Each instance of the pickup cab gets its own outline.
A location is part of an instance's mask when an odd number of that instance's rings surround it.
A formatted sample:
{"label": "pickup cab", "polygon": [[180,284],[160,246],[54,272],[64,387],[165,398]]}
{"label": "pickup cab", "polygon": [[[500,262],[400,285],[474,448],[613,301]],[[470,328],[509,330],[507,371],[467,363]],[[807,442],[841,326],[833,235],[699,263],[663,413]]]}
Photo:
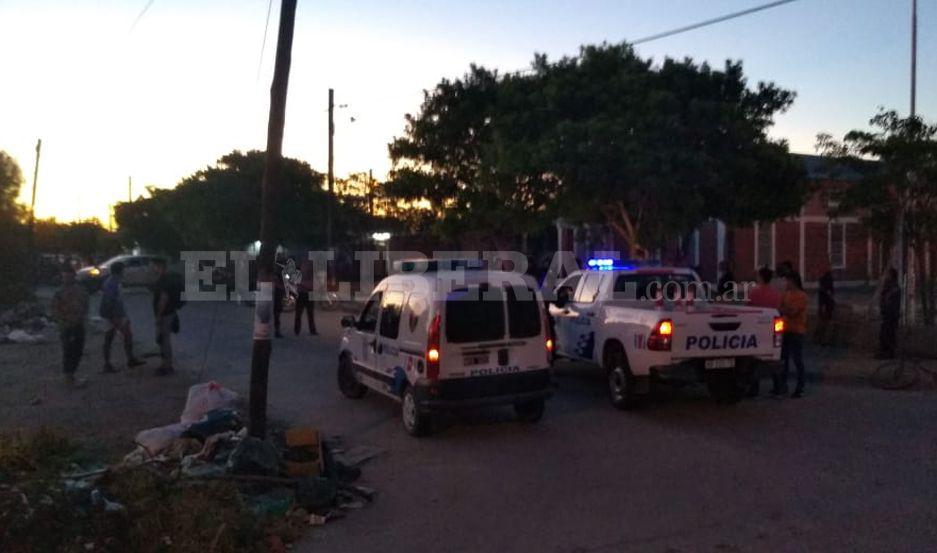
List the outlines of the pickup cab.
{"label": "pickup cab", "polygon": [[703,382],[716,400],[722,403],[734,403],[741,399],[745,387],[760,364],[777,363],[780,357],[783,322],[777,310],[708,301],[708,288],[691,269],[654,266],[617,266],[601,262],[593,269],[576,271],[560,282],[549,310],[555,328],[557,356],[591,363],[603,368],[606,373],[611,403],[621,409],[630,409],[649,391],[652,382]]}

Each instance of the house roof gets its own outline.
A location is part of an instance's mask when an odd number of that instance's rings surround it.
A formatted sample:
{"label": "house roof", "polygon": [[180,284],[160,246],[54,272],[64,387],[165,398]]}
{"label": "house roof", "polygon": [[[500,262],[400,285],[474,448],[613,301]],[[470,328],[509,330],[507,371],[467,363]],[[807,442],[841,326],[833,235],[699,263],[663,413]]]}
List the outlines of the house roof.
{"label": "house roof", "polygon": [[856,181],[861,180],[873,171],[877,164],[876,162],[862,162],[861,168],[837,162],[828,158],[822,156],[805,154],[791,154],[796,158],[800,159],[804,165],[806,175],[809,179],[816,180]]}

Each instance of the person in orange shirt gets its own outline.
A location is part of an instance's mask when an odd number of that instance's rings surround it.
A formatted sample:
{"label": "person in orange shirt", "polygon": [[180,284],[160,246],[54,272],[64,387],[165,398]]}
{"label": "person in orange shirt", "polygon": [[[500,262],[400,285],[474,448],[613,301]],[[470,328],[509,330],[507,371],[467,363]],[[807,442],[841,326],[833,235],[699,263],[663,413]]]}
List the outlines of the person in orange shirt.
{"label": "person in orange shirt", "polygon": [[782,340],[782,370],[779,376],[775,379],[773,394],[779,396],[787,392],[788,368],[791,360],[797,369],[797,385],[791,398],[799,398],[803,396],[805,381],[805,372],[803,360],[803,350],[804,336],[806,332],[808,296],[804,291],[800,275],[796,272],[792,272],[786,275],[786,289],[782,297],[779,309],[784,320],[784,334]]}
{"label": "person in orange shirt", "polygon": [[[780,306],[782,294],[771,284],[774,274],[772,270],[766,267],[762,267],[758,272],[759,282],[752,288],[748,291],[748,304],[755,307],[769,308],[777,310]],[[759,396],[760,385],[760,381],[763,374],[757,365],[752,372],[751,379],[747,393],[747,396],[752,398]],[[772,371],[771,378],[776,378]]]}

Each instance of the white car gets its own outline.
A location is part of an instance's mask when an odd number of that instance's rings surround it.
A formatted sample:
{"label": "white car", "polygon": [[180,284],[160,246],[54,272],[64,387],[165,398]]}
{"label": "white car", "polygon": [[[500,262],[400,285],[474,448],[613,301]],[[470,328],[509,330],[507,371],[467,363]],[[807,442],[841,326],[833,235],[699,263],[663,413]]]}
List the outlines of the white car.
{"label": "white car", "polygon": [[511,404],[520,420],[535,422],[543,416],[545,399],[551,394],[550,369],[552,342],[545,306],[534,282],[516,273],[482,270],[446,270],[432,260],[423,264],[421,275],[410,270],[384,278],[375,288],[359,316],[342,318],[343,331],[339,354],[338,383],[343,395],[358,399],[369,389],[401,402],[403,426],[410,435],[423,435],[430,429],[432,412],[487,405]]}
{"label": "white car", "polygon": [[777,310],[708,302],[699,293],[705,286],[691,269],[652,266],[619,266],[605,259],[589,261],[591,269],[574,272],[559,284],[550,312],[554,321],[558,356],[592,363],[603,368],[607,376],[611,402],[618,408],[632,409],[641,395],[649,391],[651,381],[705,381],[712,396],[720,402],[734,403],[742,397],[744,387],[761,363],[776,363],[780,357],[783,322]]}

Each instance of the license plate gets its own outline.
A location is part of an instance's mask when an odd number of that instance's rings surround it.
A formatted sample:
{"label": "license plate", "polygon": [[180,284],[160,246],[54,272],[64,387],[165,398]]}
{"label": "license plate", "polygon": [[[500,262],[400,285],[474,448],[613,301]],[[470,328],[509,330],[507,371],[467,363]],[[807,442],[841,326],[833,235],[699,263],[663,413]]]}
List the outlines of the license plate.
{"label": "license plate", "polygon": [[464,356],[463,366],[472,366],[484,364],[487,364],[489,360],[489,354],[485,353],[486,354],[472,354]]}
{"label": "license plate", "polygon": [[718,369],[735,368],[735,358],[720,358],[718,359],[709,359],[705,360],[704,365],[705,369]]}

